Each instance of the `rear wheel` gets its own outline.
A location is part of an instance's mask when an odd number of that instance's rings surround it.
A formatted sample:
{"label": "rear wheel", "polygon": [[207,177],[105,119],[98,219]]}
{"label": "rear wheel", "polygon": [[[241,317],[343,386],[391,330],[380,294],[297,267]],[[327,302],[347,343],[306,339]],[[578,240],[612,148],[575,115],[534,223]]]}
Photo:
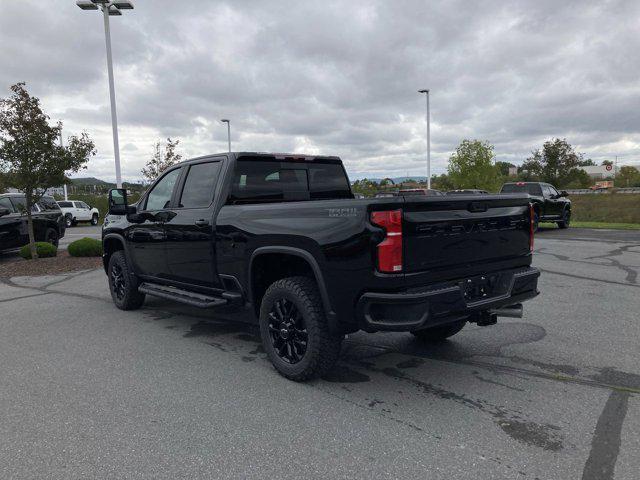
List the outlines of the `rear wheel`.
{"label": "rear wheel", "polygon": [[110,291],[113,301],[118,308],[122,310],[133,310],[141,307],[145,299],[145,295],[138,291],[138,282],[128,266],[125,255],[123,251],[117,251],[111,255],[108,267],[108,278]]}
{"label": "rear wheel", "polygon": [[569,227],[570,223],[571,212],[569,210],[565,210],[563,213],[562,218],[561,220],[557,222],[558,227],[561,229],[565,229]]}
{"label": "rear wheel", "polygon": [[71,228],[73,224],[73,218],[71,214],[67,214],[66,216],[65,214],[65,220],[66,228]]}
{"label": "rear wheel", "polygon": [[343,336],[330,333],[318,289],[314,281],[305,277],[289,277],[275,282],[268,288],[262,300],[260,312],[260,332],[263,345],[271,362],[280,374],[294,381],[303,381],[324,375],[332,368],[338,358]]}
{"label": "rear wheel", "polygon": [[46,230],[45,237],[45,242],[49,243],[57,247],[58,247],[59,241],[59,237],[58,232],[54,229],[50,228]]}
{"label": "rear wheel", "polygon": [[98,214],[93,214],[91,220],[91,225],[98,225],[98,222],[99,218]]}
{"label": "rear wheel", "polygon": [[419,339],[425,342],[433,343],[442,341],[456,334],[461,331],[467,322],[466,319],[449,324],[423,329],[410,332]]}

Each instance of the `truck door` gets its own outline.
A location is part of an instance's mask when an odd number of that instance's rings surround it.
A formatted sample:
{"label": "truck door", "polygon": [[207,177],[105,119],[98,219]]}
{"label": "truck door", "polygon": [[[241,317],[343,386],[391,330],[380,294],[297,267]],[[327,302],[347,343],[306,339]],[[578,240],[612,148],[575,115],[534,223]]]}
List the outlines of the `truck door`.
{"label": "truck door", "polygon": [[560,215],[559,206],[559,202],[556,196],[557,192],[550,185],[544,184],[542,188],[544,199],[545,208],[544,215],[547,216],[551,216],[551,217]]}
{"label": "truck door", "polygon": [[8,197],[2,197],[0,200],[0,208],[7,208],[11,213],[0,217],[0,251],[21,247],[22,234],[21,230],[22,219],[19,213],[16,212],[13,205]]}
{"label": "truck door", "polygon": [[131,253],[136,271],[140,275],[162,278],[168,277],[168,270],[166,258],[166,238],[164,225],[171,213],[169,209],[174,191],[182,168],[175,168],[165,174],[152,188],[139,204],[138,215],[145,221],[133,224],[127,228],[126,237],[131,246]]}
{"label": "truck door", "polygon": [[178,190],[175,203],[171,209],[172,214],[165,224],[167,240],[167,257],[169,277],[174,281],[207,288],[220,288],[215,259],[215,199],[223,163],[222,159],[218,158],[191,164],[183,168],[188,169],[182,177]]}

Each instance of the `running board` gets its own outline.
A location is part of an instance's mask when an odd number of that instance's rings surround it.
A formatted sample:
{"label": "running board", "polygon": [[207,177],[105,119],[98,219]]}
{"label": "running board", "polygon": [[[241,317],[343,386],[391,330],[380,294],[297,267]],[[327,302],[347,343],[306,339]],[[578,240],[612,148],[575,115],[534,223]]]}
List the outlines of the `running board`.
{"label": "running board", "polygon": [[[225,298],[215,297],[174,287],[150,283],[143,283],[139,286],[138,290],[143,293],[154,296],[171,300],[182,303],[201,308],[210,308],[228,304],[233,299]],[[229,295],[226,291],[223,295],[227,298]]]}

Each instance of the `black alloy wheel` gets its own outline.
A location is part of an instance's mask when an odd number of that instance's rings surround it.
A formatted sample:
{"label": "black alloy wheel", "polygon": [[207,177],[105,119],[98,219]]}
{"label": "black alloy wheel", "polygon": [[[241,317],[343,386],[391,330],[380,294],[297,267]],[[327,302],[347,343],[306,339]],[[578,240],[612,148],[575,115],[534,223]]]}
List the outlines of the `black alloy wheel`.
{"label": "black alloy wheel", "polygon": [[116,251],[110,257],[107,270],[110,292],[114,303],[120,310],[134,310],[139,308],[143,305],[146,295],[138,290],[138,281],[137,276],[133,275],[127,263],[125,255],[123,251]]}
{"label": "black alloy wheel", "polygon": [[125,289],[126,287],[124,277],[124,273],[121,265],[116,263],[111,267],[110,278],[113,292],[117,300],[122,301],[125,296]]}
{"label": "black alloy wheel", "polygon": [[273,348],[279,358],[290,364],[295,364],[301,361],[306,353],[308,341],[308,335],[303,317],[293,302],[285,298],[280,298],[274,302],[269,314],[268,328]]}
{"label": "black alloy wheel", "polygon": [[561,229],[565,229],[569,227],[570,225],[571,214],[570,210],[566,209],[563,213],[561,221],[557,222],[559,228]]}
{"label": "black alloy wheel", "polygon": [[301,276],[293,276],[274,281],[267,289],[261,301],[259,321],[262,344],[269,359],[280,374],[289,379],[296,381],[303,381],[323,376],[334,366],[339,355],[342,341],[344,335],[330,330],[318,287],[314,279]]}
{"label": "black alloy wheel", "polygon": [[48,229],[46,233],[45,242],[49,243],[55,246],[56,247],[58,247],[59,241],[59,237],[57,232],[53,229]]}

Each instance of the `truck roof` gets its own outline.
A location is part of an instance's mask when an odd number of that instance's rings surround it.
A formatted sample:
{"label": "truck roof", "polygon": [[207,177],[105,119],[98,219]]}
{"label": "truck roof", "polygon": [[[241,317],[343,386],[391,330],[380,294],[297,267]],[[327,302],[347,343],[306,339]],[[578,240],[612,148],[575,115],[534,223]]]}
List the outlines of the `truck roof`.
{"label": "truck roof", "polygon": [[241,151],[239,152],[224,152],[200,156],[186,160],[183,163],[194,161],[215,156],[223,156],[221,155],[231,156],[236,160],[243,157],[262,158],[266,160],[272,159],[284,161],[299,161],[312,162],[316,161],[326,163],[342,163],[341,159],[337,156],[315,155],[300,153],[254,152],[249,152]]}

